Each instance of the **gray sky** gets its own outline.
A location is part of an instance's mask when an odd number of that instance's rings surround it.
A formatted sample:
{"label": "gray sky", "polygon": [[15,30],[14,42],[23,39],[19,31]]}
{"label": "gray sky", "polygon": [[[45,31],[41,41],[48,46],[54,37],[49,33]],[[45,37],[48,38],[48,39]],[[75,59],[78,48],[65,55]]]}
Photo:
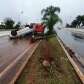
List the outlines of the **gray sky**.
{"label": "gray sky", "polygon": [[[61,10],[60,15],[60,16],[63,21],[65,25],[66,22],[70,23],[77,15],[81,15],[84,14],[84,0],[0,0],[0,20],[2,20],[6,17],[11,17],[15,20],[17,21],[21,20],[23,22],[40,22],[41,18],[41,9],[45,8],[50,5],[52,5],[60,7]],[[23,11],[23,13],[20,12]]]}

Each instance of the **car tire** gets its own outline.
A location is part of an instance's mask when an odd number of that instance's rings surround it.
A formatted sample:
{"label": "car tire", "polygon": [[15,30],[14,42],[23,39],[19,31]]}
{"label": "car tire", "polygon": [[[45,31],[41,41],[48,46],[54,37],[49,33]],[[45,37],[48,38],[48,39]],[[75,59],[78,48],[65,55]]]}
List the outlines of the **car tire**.
{"label": "car tire", "polygon": [[11,35],[14,36],[18,35],[17,34],[17,32],[18,31],[15,30],[11,31]]}

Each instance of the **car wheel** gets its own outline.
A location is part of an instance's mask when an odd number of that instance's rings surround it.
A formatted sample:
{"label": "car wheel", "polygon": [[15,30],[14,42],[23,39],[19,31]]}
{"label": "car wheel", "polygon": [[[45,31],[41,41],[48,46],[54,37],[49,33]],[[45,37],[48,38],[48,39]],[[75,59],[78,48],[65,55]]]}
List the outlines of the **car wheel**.
{"label": "car wheel", "polygon": [[11,35],[14,36],[18,35],[17,34],[17,32],[18,31],[15,30],[11,31]]}

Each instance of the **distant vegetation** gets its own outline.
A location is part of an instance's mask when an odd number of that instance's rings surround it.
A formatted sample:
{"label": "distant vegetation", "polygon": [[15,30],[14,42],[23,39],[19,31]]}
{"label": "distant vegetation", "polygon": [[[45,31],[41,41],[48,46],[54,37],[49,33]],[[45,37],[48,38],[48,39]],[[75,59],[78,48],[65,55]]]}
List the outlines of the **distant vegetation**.
{"label": "distant vegetation", "polygon": [[84,26],[84,15],[79,15],[75,18],[76,19],[72,21],[71,24],[66,24],[66,27],[74,27],[79,28]]}
{"label": "distant vegetation", "polygon": [[62,22],[58,15],[60,12],[60,8],[58,7],[50,6],[46,8],[41,11],[42,15],[43,15],[42,20],[42,21],[46,26],[49,30],[48,29],[48,34],[51,34],[53,32],[53,28],[56,23],[58,22]]}
{"label": "distant vegetation", "polygon": [[4,30],[9,29],[19,29],[21,25],[21,23],[20,22],[16,23],[15,22],[14,20],[10,18],[6,18],[6,20],[5,18],[3,22],[1,22],[0,27],[0,29],[6,29]]}

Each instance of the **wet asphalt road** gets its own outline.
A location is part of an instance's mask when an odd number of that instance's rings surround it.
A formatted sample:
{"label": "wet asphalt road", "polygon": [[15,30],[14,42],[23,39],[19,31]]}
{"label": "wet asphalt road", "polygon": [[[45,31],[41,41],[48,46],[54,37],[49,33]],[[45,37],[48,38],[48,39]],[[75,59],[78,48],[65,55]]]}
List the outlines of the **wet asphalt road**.
{"label": "wet asphalt road", "polygon": [[22,53],[25,49],[29,47],[30,43],[28,38],[23,39],[11,40],[10,41],[9,37],[5,36],[4,37],[0,37],[0,73],[11,63]]}

